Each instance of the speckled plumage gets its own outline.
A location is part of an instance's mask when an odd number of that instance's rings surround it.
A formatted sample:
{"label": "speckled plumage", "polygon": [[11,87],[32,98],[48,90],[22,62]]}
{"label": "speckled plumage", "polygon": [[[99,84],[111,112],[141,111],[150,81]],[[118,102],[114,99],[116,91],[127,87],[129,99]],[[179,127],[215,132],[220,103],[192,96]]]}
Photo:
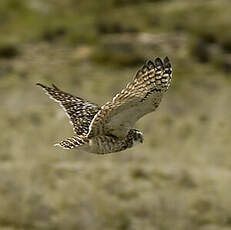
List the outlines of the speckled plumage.
{"label": "speckled plumage", "polygon": [[88,129],[90,124],[96,113],[100,110],[100,106],[83,99],[79,97],[74,96],[59,89],[53,84],[52,87],[48,87],[43,85],[39,83],[36,84],[40,86],[41,86],[50,97],[52,99],[59,103],[66,113],[66,114],[69,118],[74,130],[75,134],[79,135],[83,135],[88,133],[89,129]]}
{"label": "speckled plumage", "polygon": [[167,90],[169,88],[172,76],[172,69],[168,58],[166,57],[163,61],[159,58],[156,58],[154,62],[149,61],[136,73],[134,80],[130,83],[110,101],[101,107],[95,104],[83,99],[64,92],[58,89],[56,86],[48,87],[38,83],[46,92],[49,96],[60,104],[67,114],[74,129],[75,135],[60,142],[58,145],[65,149],[71,149],[77,147],[86,151],[100,154],[104,154],[114,152],[118,152],[133,147],[135,143],[143,141],[142,133],[137,130],[133,129],[133,127],[136,121],[146,114],[155,110],[159,105],[163,95]]}

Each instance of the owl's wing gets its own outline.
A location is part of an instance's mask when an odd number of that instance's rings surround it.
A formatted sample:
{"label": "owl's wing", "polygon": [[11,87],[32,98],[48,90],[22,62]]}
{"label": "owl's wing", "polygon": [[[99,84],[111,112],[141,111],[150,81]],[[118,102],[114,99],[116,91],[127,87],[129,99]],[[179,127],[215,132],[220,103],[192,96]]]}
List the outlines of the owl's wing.
{"label": "owl's wing", "polygon": [[70,120],[71,125],[72,124],[74,132],[78,135],[86,135],[89,131],[89,127],[92,120],[99,110],[101,108],[96,104],[92,103],[79,97],[74,96],[61,90],[54,85],[51,86],[53,87],[48,87],[43,85],[39,83],[36,84],[40,86],[41,86],[50,97],[52,99],[59,103],[62,108],[63,108]]}
{"label": "owl's wing", "polygon": [[128,131],[133,127],[136,121],[146,114],[151,112],[155,110],[158,106],[164,93],[169,88],[172,76],[172,70],[171,65],[168,58],[166,56],[163,61],[159,58],[156,58],[154,62],[148,61],[137,73],[133,81],[129,84],[109,102],[102,106],[91,122],[89,129],[88,138],[98,135],[102,133],[107,134],[111,134],[117,136],[123,137],[127,135]]}

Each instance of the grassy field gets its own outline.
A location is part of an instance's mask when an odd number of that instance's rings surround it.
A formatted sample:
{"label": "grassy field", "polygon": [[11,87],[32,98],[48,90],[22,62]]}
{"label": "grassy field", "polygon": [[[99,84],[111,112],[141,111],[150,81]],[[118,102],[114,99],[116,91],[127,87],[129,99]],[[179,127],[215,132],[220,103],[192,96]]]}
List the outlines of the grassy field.
{"label": "grassy field", "polygon": [[[0,2],[0,131],[0,230],[7,230],[105,230],[231,230],[231,98],[231,3],[227,0],[184,1],[180,0],[118,0],[86,1],[4,0]],[[124,152],[100,156],[77,151],[64,151],[52,145],[58,141],[72,135],[72,129],[63,111],[40,90],[35,84],[39,82],[46,84],[54,83],[63,90],[90,100],[101,105],[122,89],[146,60],[157,57],[169,56],[173,66],[173,78],[172,85],[157,111],[146,116],[137,123],[137,128],[144,132],[144,144]]]}

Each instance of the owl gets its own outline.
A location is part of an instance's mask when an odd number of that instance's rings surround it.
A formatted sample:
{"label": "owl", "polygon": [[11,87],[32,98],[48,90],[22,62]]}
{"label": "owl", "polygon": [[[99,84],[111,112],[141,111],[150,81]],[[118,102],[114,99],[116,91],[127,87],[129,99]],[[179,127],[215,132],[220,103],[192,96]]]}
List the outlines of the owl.
{"label": "owl", "polygon": [[149,113],[154,111],[159,105],[164,94],[168,89],[170,85],[172,77],[172,69],[168,57],[165,57],[162,61],[159,57],[152,61],[148,61],[136,74],[133,80],[119,93],[114,96],[112,100],[101,106],[81,98],[65,92],[61,90],[53,84],[51,88],[39,83],[36,84],[42,87],[51,98],[60,104],[68,116],[73,127],[74,135],[56,144],[64,149],[74,149],[74,148],[97,154],[104,154],[122,151],[131,148],[137,144],[143,143],[143,135],[140,131],[133,128],[135,124],[140,118]]}

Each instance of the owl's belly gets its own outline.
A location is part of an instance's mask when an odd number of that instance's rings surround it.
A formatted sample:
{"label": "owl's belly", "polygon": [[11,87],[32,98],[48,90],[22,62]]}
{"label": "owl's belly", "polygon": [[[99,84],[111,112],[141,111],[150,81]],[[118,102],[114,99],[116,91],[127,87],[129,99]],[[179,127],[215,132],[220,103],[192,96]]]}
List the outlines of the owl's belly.
{"label": "owl's belly", "polygon": [[97,136],[91,139],[86,149],[86,151],[93,153],[100,154],[104,154],[121,151],[125,150],[127,147],[127,145],[125,139],[123,139],[113,136],[108,136],[104,135],[106,136]]}

